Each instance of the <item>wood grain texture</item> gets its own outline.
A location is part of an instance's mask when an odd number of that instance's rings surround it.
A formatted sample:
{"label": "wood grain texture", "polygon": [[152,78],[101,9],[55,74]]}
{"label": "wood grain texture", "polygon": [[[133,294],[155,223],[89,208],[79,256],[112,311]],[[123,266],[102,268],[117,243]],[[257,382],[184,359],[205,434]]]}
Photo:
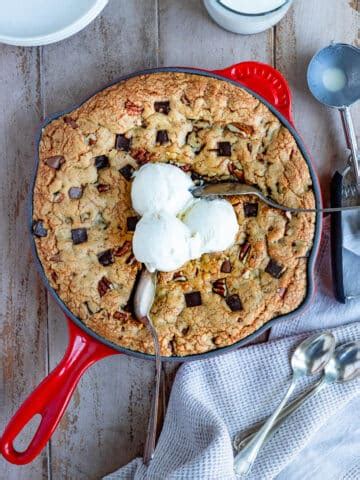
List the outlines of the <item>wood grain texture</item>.
{"label": "wood grain texture", "polygon": [[[46,294],[36,272],[30,248],[27,205],[34,162],[34,136],[41,112],[39,59],[37,50],[12,47],[0,45],[0,138],[1,164],[0,187],[0,239],[1,251],[0,290],[0,432],[19,405],[47,373],[46,328],[46,315],[47,311]],[[16,467],[0,459],[0,478],[10,480],[23,480],[47,478],[48,463],[46,451],[29,466]]]}
{"label": "wood grain texture", "polygon": [[[296,1],[286,17],[276,27],[275,43],[276,47],[276,66],[285,76],[288,80],[293,94],[293,107],[295,124],[303,138],[313,158],[317,170],[319,174],[325,202],[329,202],[329,187],[331,177],[335,170],[344,166],[347,158],[345,141],[342,131],[339,113],[323,106],[312,97],[307,87],[306,76],[307,65],[316,51],[328,45],[333,40],[352,44],[356,43],[360,21],[360,14],[352,8],[347,0],[339,0],[332,2],[330,9],[328,0],[318,0],[314,1]],[[352,109],[355,124],[359,132],[360,118],[360,103]]]}
{"label": "wood grain texture", "polygon": [[[26,238],[26,196],[30,187],[29,181],[33,166],[33,142],[35,127],[42,116],[69,108],[106,84],[129,72],[158,65],[180,65],[219,68],[244,60],[256,60],[275,64],[289,81],[294,93],[294,111],[296,124],[314,158],[326,193],[330,173],[345,160],[344,143],[337,114],[326,109],[313,100],[307,90],[305,75],[307,63],[315,51],[334,39],[360,45],[360,23],[359,0],[328,0],[296,0],[290,12],[275,29],[252,36],[240,36],[224,31],[209,18],[200,0],[110,0],[109,4],[98,18],[82,32],[62,42],[45,47],[28,49],[0,45],[0,141],[2,174],[0,178],[0,235],[1,255],[0,292],[0,385],[1,429],[20,403],[46,374],[48,360],[51,369],[57,364],[65,350],[67,335],[63,314],[52,299],[48,299],[36,274]],[[32,464],[20,468],[12,466],[0,459],[0,477],[9,480],[96,480],[142,453],[147,423],[153,367],[150,363],[123,356],[115,356],[106,359],[91,368],[81,380],[67,411],[47,450]],[[175,367],[169,364],[164,367],[165,389],[163,405],[170,393]],[[356,126],[360,125],[360,104],[353,109]]]}

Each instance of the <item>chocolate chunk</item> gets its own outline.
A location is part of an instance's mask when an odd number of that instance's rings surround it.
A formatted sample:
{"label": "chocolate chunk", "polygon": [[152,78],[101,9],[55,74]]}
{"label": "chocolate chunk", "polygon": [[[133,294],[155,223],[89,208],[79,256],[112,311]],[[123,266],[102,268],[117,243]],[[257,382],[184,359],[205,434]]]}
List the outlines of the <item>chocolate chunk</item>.
{"label": "chocolate chunk", "polygon": [[117,150],[126,151],[128,152],[130,150],[131,140],[131,139],[126,138],[125,135],[121,134],[117,134],[116,137],[115,143],[115,147]]}
{"label": "chocolate chunk", "polygon": [[243,307],[240,299],[238,295],[239,294],[231,294],[233,295],[229,295],[226,299],[226,302],[229,307],[231,310],[232,311],[239,311],[243,309]]}
{"label": "chocolate chunk", "polygon": [[114,259],[112,250],[110,249],[100,253],[97,255],[99,263],[104,266],[108,266],[114,263]]}
{"label": "chocolate chunk", "polygon": [[38,220],[33,222],[32,229],[33,234],[38,237],[46,237],[47,235],[47,229],[44,228],[42,220]]}
{"label": "chocolate chunk", "polygon": [[154,108],[156,112],[163,113],[163,114],[168,115],[168,114],[170,110],[170,102],[168,101],[159,101],[154,103]]}
{"label": "chocolate chunk", "polygon": [[222,263],[220,271],[224,273],[230,273],[232,270],[232,268],[230,260],[226,260]]}
{"label": "chocolate chunk", "polygon": [[130,181],[132,177],[134,170],[134,168],[129,164],[128,164],[118,170],[126,180]]}
{"label": "chocolate chunk", "polygon": [[72,240],[74,245],[79,244],[86,242],[88,238],[87,233],[87,229],[85,228],[76,228],[78,229],[73,229],[71,230],[71,234]]}
{"label": "chocolate chunk", "polygon": [[110,185],[108,184],[98,184],[97,187],[97,189],[100,193],[105,192],[109,190],[110,190]]}
{"label": "chocolate chunk", "polygon": [[202,294],[198,291],[193,291],[195,292],[186,293],[184,294],[185,298],[186,306],[189,308],[199,306],[202,304],[201,295]]}
{"label": "chocolate chunk", "polygon": [[258,212],[258,203],[245,203],[244,206],[244,213],[245,217],[256,217]]}
{"label": "chocolate chunk", "polygon": [[59,155],[55,156],[53,156],[46,159],[45,162],[49,167],[54,169],[57,170],[58,170],[65,161],[64,157]]}
{"label": "chocolate chunk", "polygon": [[139,217],[135,216],[131,216],[133,217],[127,217],[127,231],[135,231],[136,226],[139,220]]}
{"label": "chocolate chunk", "polygon": [[224,156],[228,157],[231,156],[231,146],[230,142],[218,142],[218,149],[217,147],[218,156]]}
{"label": "chocolate chunk", "polygon": [[273,277],[277,279],[279,279],[282,275],[284,272],[284,267],[278,264],[275,260],[271,259],[270,260],[265,270],[268,273]]}
{"label": "chocolate chunk", "polygon": [[106,155],[103,155],[95,157],[95,165],[98,170],[101,169],[108,167],[109,167],[109,160],[107,156]]}
{"label": "chocolate chunk", "polygon": [[82,196],[83,192],[83,188],[81,187],[71,187],[68,191],[68,195],[70,199],[80,199]]}
{"label": "chocolate chunk", "polygon": [[98,283],[98,290],[100,297],[104,296],[107,292],[109,290],[112,288],[112,285],[110,281],[104,276],[103,276]]}
{"label": "chocolate chunk", "polygon": [[161,145],[165,144],[169,142],[168,134],[167,130],[158,130],[156,136],[156,143],[158,143]]}
{"label": "chocolate chunk", "polygon": [[223,297],[226,297],[227,295],[227,290],[226,279],[224,278],[220,278],[213,282],[212,287],[212,291],[217,294]]}
{"label": "chocolate chunk", "polygon": [[78,124],[70,117],[69,116],[65,116],[64,118],[64,122],[70,126],[75,129],[78,128]]}

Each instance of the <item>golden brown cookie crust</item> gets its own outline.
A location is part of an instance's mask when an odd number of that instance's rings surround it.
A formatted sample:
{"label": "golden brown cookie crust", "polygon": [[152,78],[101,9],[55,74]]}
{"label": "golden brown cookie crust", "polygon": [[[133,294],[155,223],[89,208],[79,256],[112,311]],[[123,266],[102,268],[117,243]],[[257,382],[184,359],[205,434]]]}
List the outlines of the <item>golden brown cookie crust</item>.
{"label": "golden brown cookie crust", "polygon": [[[145,327],[133,318],[129,306],[129,299],[140,265],[134,258],[131,250],[132,230],[136,215],[130,201],[131,171],[146,162],[169,162],[205,179],[238,180],[255,185],[278,202],[294,207],[314,207],[315,201],[309,169],[293,137],[264,104],[244,90],[227,82],[194,74],[168,72],[138,76],[119,83],[97,94],[76,110],[51,122],[43,130],[39,150],[39,161],[34,194],[34,230],[42,236],[36,236],[36,245],[40,260],[52,286],[71,311],[97,333],[117,344],[140,352],[152,352],[152,342]],[[315,214],[286,214],[268,207],[254,197],[230,198],[239,220],[239,231],[235,245],[223,252],[205,255],[184,265],[180,271],[160,274],[152,316],[159,335],[162,355],[184,355],[200,353],[231,344],[253,332],[270,319],[295,310],[305,298],[307,286],[307,260],[314,236]],[[185,293],[200,292],[201,306],[186,307]],[[74,236],[83,243],[73,244],[71,231],[78,229]],[[99,255],[104,251],[105,255],[100,264]]]}

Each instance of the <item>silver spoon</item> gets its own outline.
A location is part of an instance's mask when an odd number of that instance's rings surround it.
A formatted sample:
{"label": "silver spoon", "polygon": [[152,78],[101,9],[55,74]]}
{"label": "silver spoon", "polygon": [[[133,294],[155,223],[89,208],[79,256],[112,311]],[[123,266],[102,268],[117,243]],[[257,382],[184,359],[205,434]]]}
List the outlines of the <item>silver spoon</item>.
{"label": "silver spoon", "polygon": [[322,370],[328,362],[334,351],[335,345],[335,340],[333,335],[327,331],[323,333],[312,335],[303,341],[295,350],[291,358],[291,365],[293,373],[290,385],[285,395],[280,403],[273,413],[243,449],[235,456],[234,463],[235,472],[238,474],[246,475],[250,470],[263,444],[293,391],[299,379],[304,376],[312,375]]}
{"label": "silver spoon", "polygon": [[219,182],[212,184],[206,184],[196,187],[191,190],[192,195],[197,198],[210,198],[220,196],[254,195],[271,207],[284,211],[293,213],[316,212],[329,213],[347,210],[356,210],[360,209],[360,205],[352,206],[328,208],[294,208],[285,206],[278,203],[264,195],[258,188],[245,184],[233,182]]}
{"label": "silver spoon", "polygon": [[[317,394],[327,386],[333,383],[343,383],[354,380],[360,376],[360,342],[351,342],[337,346],[332,356],[329,361],[325,366],[324,373],[322,377],[314,386],[284,408],[283,413],[279,415],[278,419],[269,433],[264,443],[267,442],[271,435],[277,431],[287,418],[291,414],[310,398]],[[234,439],[233,445],[236,451],[240,451],[253,437],[255,433],[261,426],[259,423],[247,436],[242,438],[238,434]]]}
{"label": "silver spoon", "polygon": [[153,339],[155,355],[155,379],[150,411],[150,416],[148,426],[146,439],[143,456],[144,465],[148,465],[153,456],[155,448],[156,441],[157,423],[159,400],[161,373],[161,361],[159,340],[157,333],[150,316],[150,311],[154,301],[156,288],[156,272],[150,273],[145,267],[141,273],[136,289],[134,297],[134,309],[136,318],[144,324],[150,333]]}

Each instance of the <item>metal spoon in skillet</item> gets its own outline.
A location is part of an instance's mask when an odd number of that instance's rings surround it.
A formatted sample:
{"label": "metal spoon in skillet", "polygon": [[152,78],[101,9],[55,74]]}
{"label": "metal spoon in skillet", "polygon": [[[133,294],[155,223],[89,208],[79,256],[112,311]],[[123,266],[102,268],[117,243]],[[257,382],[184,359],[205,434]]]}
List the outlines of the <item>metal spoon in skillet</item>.
{"label": "metal spoon in skillet", "polygon": [[155,448],[156,440],[158,410],[161,372],[161,361],[159,339],[155,328],[151,320],[150,311],[154,301],[156,286],[156,272],[150,273],[145,267],[141,273],[136,289],[134,297],[134,310],[136,318],[144,324],[150,333],[153,339],[155,355],[155,379],[151,403],[150,414],[144,451],[143,456],[144,465],[148,465],[153,456]]}
{"label": "metal spoon in skillet", "polygon": [[218,182],[220,183],[209,184],[205,184],[196,187],[191,190],[192,195],[197,198],[213,198],[219,196],[255,195],[266,204],[273,208],[293,213],[316,212],[329,213],[347,210],[355,210],[360,209],[360,206],[352,206],[329,208],[315,208],[311,209],[305,208],[293,208],[282,205],[267,197],[257,188],[249,185],[233,182]]}

